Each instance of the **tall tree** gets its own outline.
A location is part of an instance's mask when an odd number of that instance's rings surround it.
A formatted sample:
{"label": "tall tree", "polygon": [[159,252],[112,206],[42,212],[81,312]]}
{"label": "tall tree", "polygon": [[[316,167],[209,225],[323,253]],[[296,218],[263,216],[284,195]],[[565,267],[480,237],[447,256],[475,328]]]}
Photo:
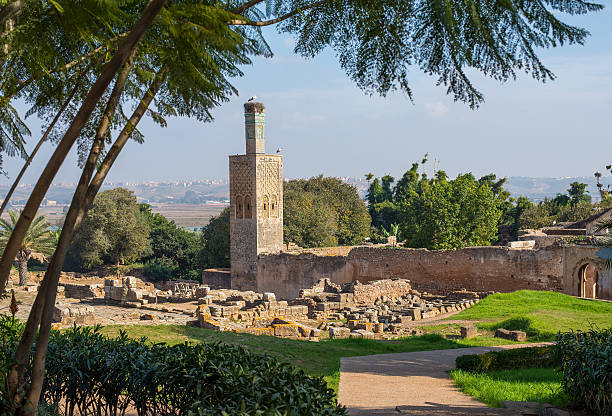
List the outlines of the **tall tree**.
{"label": "tall tree", "polygon": [[298,244],[303,247],[332,246],[339,245],[352,245],[360,243],[368,236],[371,220],[366,207],[353,186],[343,183],[340,179],[321,175],[307,180],[292,180],[284,183],[284,234],[285,242]]}
{"label": "tall tree", "polygon": [[[49,230],[49,225],[46,221],[45,217],[39,216],[32,222],[20,247],[15,260],[16,260],[19,274],[19,285],[26,285],[28,280],[28,273],[27,264],[31,256],[34,252],[49,256],[52,254],[55,248],[55,241],[52,234]],[[8,212],[10,220],[0,219],[0,248],[4,248],[19,218],[19,212],[12,210]]]}
{"label": "tall tree", "polygon": [[230,213],[229,208],[226,208],[216,217],[211,218],[210,222],[202,229],[201,240],[202,249],[201,254],[204,267],[230,267]]}
{"label": "tall tree", "polygon": [[133,261],[150,252],[148,241],[150,229],[148,220],[139,207],[133,192],[123,188],[117,188],[100,193],[96,198],[74,239],[72,249],[85,269],[90,269],[105,264],[122,264]]}

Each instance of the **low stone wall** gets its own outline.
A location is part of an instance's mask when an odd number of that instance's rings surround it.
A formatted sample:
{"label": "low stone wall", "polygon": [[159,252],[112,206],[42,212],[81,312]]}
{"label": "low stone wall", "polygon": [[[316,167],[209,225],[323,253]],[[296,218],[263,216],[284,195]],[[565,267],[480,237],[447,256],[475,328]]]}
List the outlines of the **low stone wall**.
{"label": "low stone wall", "polygon": [[296,297],[301,289],[313,286],[321,278],[327,278],[338,284],[359,281],[364,283],[377,280],[392,278],[408,279],[417,290],[443,294],[463,288],[479,292],[494,291],[504,292],[525,289],[553,290],[562,291],[564,287],[563,278],[564,274],[563,247],[554,247],[538,250],[518,250],[505,247],[474,247],[456,250],[432,251],[421,249],[366,247],[354,247],[345,255],[325,255],[325,250],[319,249],[318,253],[284,253],[259,256],[257,291],[273,292],[282,298]]}
{"label": "low stone wall", "polygon": [[82,299],[97,298],[103,298],[105,294],[104,288],[104,284],[70,284],[66,283],[62,285],[64,288],[64,296],[68,298]]}
{"label": "low stone wall", "polygon": [[232,281],[231,277],[231,273],[229,269],[207,269],[202,272],[202,284],[209,286],[214,289],[231,289],[231,285]]}

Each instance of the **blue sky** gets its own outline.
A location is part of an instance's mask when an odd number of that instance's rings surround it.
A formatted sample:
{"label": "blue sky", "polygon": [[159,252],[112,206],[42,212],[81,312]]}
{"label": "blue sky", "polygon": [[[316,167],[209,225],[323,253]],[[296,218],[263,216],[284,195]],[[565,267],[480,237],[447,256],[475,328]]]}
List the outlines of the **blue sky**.
{"label": "blue sky", "polygon": [[[470,171],[477,175],[493,172],[501,176],[586,176],[612,161],[612,11],[610,7],[601,12],[567,20],[587,28],[592,34],[585,46],[564,47],[541,51],[542,60],[558,77],[554,82],[542,84],[524,75],[516,81],[500,84],[473,73],[473,81],[485,93],[486,102],[476,112],[446,96],[444,87],[435,87],[435,79],[421,74],[415,68],[412,75],[414,104],[403,94],[392,94],[385,98],[365,96],[344,74],[331,50],[309,61],[292,54],[292,39],[267,27],[266,34],[276,56],[270,59],[258,58],[252,66],[244,68],[245,76],[233,82],[241,94],[213,112],[216,119],[211,125],[184,118],[171,119],[165,130],[148,121],[142,123],[141,130],[146,136],[145,144],[129,143],[107,178],[111,181],[131,181],[227,178],[228,171],[227,155],[244,153],[244,139],[242,103],[255,94],[267,107],[267,150],[272,153],[279,147],[284,147],[285,177],[307,177],[319,174],[338,176],[361,176],[366,173],[400,175],[427,151],[449,175]],[[56,178],[56,182],[75,182],[79,176],[74,151]],[[51,154],[49,145],[39,155],[24,179],[25,183],[33,183]],[[5,168],[11,177],[1,179],[2,183],[9,183],[22,165],[21,159],[5,159]],[[35,134],[30,140],[31,146],[39,139],[40,125],[37,120],[29,119],[29,124]]]}

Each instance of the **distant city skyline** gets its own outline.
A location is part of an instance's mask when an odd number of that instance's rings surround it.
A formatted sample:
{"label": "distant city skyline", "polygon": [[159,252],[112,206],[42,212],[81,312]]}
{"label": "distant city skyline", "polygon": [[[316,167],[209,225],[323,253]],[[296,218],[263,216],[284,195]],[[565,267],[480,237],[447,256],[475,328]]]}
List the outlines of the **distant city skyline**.
{"label": "distant city skyline", "polygon": [[[252,67],[244,67],[245,76],[233,81],[241,95],[211,112],[217,120],[207,124],[184,118],[170,118],[165,129],[146,119],[139,128],[145,136],[145,144],[130,142],[109,174],[108,182],[141,182],[215,178],[228,179],[228,155],[244,153],[243,102],[255,94],[266,106],[267,152],[283,147],[285,176],[294,178],[326,175],[358,178],[369,172],[379,176],[389,173],[398,178],[427,152],[430,161],[439,160],[438,167],[454,177],[459,173],[472,172],[477,176],[495,172],[498,176],[559,177],[590,176],[612,161],[612,120],[609,114],[612,107],[612,53],[608,42],[612,37],[612,11],[608,7],[603,12],[563,19],[592,31],[586,45],[556,48],[539,52],[542,60],[557,76],[557,81],[541,84],[522,74],[516,81],[500,84],[469,71],[475,84],[485,95],[486,102],[476,112],[446,96],[444,87],[436,87],[434,79],[414,69],[411,83],[414,93],[414,104],[402,94],[391,94],[386,98],[367,96],[348,79],[329,50],[311,60],[306,60],[292,53],[293,40],[268,28],[264,31],[276,55],[271,59],[257,58]],[[80,172],[76,165],[76,153],[75,148],[56,178],[55,183],[76,183]],[[23,183],[34,183],[51,153],[52,145],[46,144],[23,179]],[[10,183],[22,166],[22,159],[4,157],[4,167],[10,177],[1,179],[0,183]],[[33,133],[27,145],[29,151],[40,137],[41,123],[32,116],[27,122]],[[26,107],[18,104],[17,108],[23,113]]]}

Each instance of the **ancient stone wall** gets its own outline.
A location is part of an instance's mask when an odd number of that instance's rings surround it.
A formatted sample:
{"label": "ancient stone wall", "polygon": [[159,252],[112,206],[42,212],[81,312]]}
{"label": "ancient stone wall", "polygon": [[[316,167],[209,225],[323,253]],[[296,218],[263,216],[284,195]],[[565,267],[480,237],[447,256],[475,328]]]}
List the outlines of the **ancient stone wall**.
{"label": "ancient stone wall", "polygon": [[214,289],[231,289],[231,285],[232,281],[231,277],[231,273],[229,269],[205,269],[202,273],[202,284],[207,285]]}
{"label": "ancient stone wall", "polygon": [[65,283],[61,285],[64,287],[64,296],[68,298],[83,299],[96,298],[100,298],[104,297],[105,293],[103,284],[90,284],[86,285],[82,284],[73,284]]}
{"label": "ancient stone wall", "polygon": [[[259,255],[257,285],[258,291],[274,292],[281,298],[296,297],[301,289],[313,286],[319,279],[328,277],[333,283],[366,282],[390,278],[410,279],[414,288],[443,294],[462,288],[477,291],[510,291],[525,289],[565,291],[564,273],[567,266],[564,261],[564,247],[550,247],[538,250],[514,250],[504,247],[474,247],[456,250],[436,251],[417,249],[366,247],[355,247],[350,249],[347,255],[326,255],[324,250],[319,249],[317,253],[282,253],[274,255]],[[595,251],[591,248],[589,252],[592,257]],[[337,252],[339,248],[331,248],[332,252]]]}

